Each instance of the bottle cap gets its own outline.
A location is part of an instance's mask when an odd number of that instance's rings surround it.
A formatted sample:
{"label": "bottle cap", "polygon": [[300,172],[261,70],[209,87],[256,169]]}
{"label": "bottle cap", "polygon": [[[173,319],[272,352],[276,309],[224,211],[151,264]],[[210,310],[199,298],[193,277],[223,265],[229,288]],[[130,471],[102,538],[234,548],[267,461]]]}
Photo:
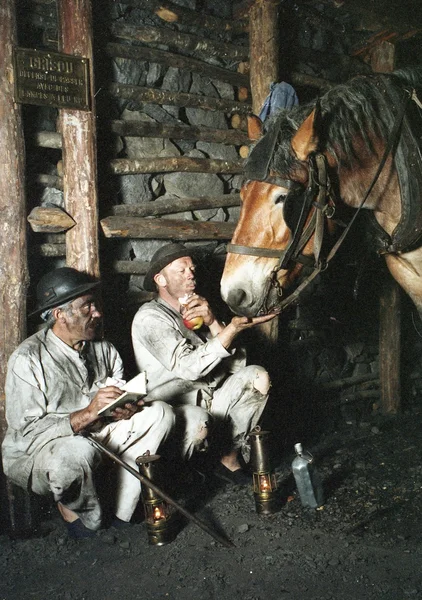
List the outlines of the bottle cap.
{"label": "bottle cap", "polygon": [[300,443],[296,443],[294,446],[294,448],[296,452],[296,453],[300,455],[301,454],[303,450],[302,448],[302,444]]}

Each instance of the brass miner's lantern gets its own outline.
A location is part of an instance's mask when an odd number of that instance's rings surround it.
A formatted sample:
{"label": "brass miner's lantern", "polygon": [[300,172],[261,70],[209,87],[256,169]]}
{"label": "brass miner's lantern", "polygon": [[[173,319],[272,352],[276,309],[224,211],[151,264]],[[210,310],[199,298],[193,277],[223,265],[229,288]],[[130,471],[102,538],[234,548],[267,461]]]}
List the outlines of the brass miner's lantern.
{"label": "brass miner's lantern", "polygon": [[[171,507],[149,487],[143,483],[142,488],[142,496],[147,527],[149,544],[160,546],[170,543],[175,539],[176,535],[172,516]],[[156,476],[154,463],[161,457],[158,455],[150,455],[149,452],[136,459],[139,470],[142,475],[153,482]]]}
{"label": "brass miner's lantern", "polygon": [[277,487],[275,475],[271,469],[268,446],[268,437],[270,432],[260,430],[262,429],[258,426],[250,432],[249,437],[251,445],[251,465],[253,473],[253,488],[257,513],[268,515],[278,511],[280,507],[275,492]]}

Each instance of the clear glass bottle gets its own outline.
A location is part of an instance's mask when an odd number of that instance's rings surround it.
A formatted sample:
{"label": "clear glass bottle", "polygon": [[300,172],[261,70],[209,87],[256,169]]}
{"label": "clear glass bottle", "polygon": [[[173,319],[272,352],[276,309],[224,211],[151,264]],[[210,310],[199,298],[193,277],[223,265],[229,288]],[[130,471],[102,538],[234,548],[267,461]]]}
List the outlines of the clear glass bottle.
{"label": "clear glass bottle", "polygon": [[302,505],[307,508],[317,508],[323,505],[324,501],[323,494],[322,480],[314,464],[313,456],[308,452],[304,451],[301,444],[298,443],[294,445],[296,456],[293,460],[292,465],[292,469]]}

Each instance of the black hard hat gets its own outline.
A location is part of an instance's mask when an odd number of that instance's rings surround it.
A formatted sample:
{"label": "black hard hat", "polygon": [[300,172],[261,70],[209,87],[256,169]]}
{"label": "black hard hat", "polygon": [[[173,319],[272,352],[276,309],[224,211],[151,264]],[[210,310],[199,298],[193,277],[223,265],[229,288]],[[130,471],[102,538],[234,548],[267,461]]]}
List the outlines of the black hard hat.
{"label": "black hard hat", "polygon": [[189,249],[180,243],[171,243],[162,247],[155,252],[150,262],[150,265],[144,279],[144,283],[143,286],[146,291],[156,291],[156,288],[154,280],[154,276],[170,263],[179,258],[186,257],[193,257],[194,255],[193,251]]}
{"label": "black hard hat", "polygon": [[69,267],[62,267],[54,270],[48,273],[41,278],[37,286],[36,292],[37,296],[37,308],[29,315],[32,316],[48,309],[56,307],[82,295],[89,290],[100,285],[100,281],[85,273]]}

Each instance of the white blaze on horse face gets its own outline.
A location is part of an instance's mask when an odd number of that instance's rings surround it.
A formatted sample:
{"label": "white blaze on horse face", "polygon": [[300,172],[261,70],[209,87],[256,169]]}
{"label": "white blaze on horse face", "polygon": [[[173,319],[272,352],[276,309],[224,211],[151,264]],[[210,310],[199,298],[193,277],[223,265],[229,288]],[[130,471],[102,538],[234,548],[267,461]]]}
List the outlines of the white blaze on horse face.
{"label": "white blaze on horse face", "polygon": [[[243,202],[240,218],[231,243],[241,246],[252,247],[273,250],[284,250],[288,244],[290,233],[283,219],[283,201],[288,192],[286,188],[263,182],[252,181],[243,187],[241,193]],[[269,279],[279,263],[279,259],[228,252],[225,267],[221,281],[221,294],[223,299],[235,313],[253,317],[263,306],[267,296]],[[268,309],[275,300],[270,297],[266,303]]]}

